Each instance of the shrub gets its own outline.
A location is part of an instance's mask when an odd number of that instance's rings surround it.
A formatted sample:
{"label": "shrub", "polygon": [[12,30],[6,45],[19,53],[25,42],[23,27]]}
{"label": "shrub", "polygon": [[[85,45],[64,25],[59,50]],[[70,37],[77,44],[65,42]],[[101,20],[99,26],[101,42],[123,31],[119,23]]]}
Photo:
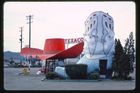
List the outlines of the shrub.
{"label": "shrub", "polygon": [[17,67],[19,67],[19,65],[20,64],[16,63],[12,66]]}
{"label": "shrub", "polygon": [[86,79],[87,77],[87,65],[85,64],[69,64],[65,66],[66,73],[69,77],[71,79]]}
{"label": "shrub", "polygon": [[46,79],[54,79],[58,77],[57,73],[53,72],[48,72],[46,75]]}
{"label": "shrub", "polygon": [[112,78],[112,74],[113,70],[112,69],[108,69],[106,74],[106,78]]}
{"label": "shrub", "polygon": [[124,79],[126,80],[132,80],[134,79],[130,76],[129,76]]}
{"label": "shrub", "polygon": [[99,69],[95,69],[94,71],[88,74],[88,79],[93,80],[91,79],[98,80],[100,75],[99,74]]}
{"label": "shrub", "polygon": [[111,78],[114,80],[132,80],[134,79],[130,76],[124,76],[126,77],[122,76],[124,77],[114,76]]}

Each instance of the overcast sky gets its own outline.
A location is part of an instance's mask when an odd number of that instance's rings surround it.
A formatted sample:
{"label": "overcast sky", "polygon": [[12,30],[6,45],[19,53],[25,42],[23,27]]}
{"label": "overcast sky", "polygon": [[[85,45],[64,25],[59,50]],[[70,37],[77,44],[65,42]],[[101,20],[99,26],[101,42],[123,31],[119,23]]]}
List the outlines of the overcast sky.
{"label": "overcast sky", "polygon": [[135,7],[136,7],[134,2],[84,2],[79,1],[81,2],[6,2],[4,5],[4,51],[8,51],[19,52],[20,50],[20,45],[19,41],[20,35],[20,27],[23,27],[23,47],[29,43],[29,27],[27,23],[26,16],[31,15],[29,14],[33,15],[33,20],[32,18],[33,23],[31,24],[32,28],[31,33],[32,31],[31,42],[31,47],[36,48],[44,49],[44,47],[45,39],[50,38],[74,38],[83,37],[83,33],[85,32],[85,27],[84,23],[87,17],[93,12],[98,11],[102,11],[107,13],[114,18],[114,26],[115,38],[119,38],[124,46],[124,42],[129,35],[129,33],[133,31],[135,37],[135,34],[136,26],[135,21],[136,10]]}

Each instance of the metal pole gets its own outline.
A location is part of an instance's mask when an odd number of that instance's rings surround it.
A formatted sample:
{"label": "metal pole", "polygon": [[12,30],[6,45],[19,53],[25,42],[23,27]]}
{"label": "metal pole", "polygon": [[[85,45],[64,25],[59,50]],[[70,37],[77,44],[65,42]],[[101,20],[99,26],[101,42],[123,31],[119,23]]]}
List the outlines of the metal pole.
{"label": "metal pole", "polygon": [[21,29],[21,51],[22,49],[22,27]]}
{"label": "metal pole", "polygon": [[22,50],[22,46],[23,40],[22,35],[23,27],[20,27],[21,31],[20,29],[21,34],[20,37],[19,41],[20,39],[20,43],[21,47],[20,50]]}
{"label": "metal pole", "polygon": [[31,15],[27,16],[26,17],[28,18],[26,19],[30,21],[26,23],[30,24],[29,25],[29,48],[31,48],[31,25],[32,21],[31,20],[33,16]]}
{"label": "metal pole", "polygon": [[29,15],[29,48],[31,48],[31,15]]}

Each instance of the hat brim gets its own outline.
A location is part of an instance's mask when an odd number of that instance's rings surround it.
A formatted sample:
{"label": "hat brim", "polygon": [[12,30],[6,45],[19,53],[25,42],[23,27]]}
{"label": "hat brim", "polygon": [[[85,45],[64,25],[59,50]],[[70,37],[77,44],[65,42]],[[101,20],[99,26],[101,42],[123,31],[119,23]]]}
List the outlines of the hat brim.
{"label": "hat brim", "polygon": [[35,57],[33,56],[38,56],[41,60],[52,59],[61,59],[70,58],[74,58],[80,55],[83,50],[83,48],[84,42],[81,42],[69,48],[59,52],[46,54],[46,53],[43,52],[43,50],[35,48],[23,48],[21,52],[19,53],[24,56],[25,56],[29,55]]}

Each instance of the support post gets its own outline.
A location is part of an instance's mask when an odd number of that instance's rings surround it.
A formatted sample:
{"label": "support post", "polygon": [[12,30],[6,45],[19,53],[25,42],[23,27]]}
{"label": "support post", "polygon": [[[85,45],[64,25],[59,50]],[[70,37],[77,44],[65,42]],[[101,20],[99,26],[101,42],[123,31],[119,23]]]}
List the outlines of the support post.
{"label": "support post", "polygon": [[23,29],[23,27],[20,27],[20,33],[21,31],[20,37],[19,41],[20,39],[20,52],[22,49],[23,38],[21,37],[23,37],[22,33]]}
{"label": "support post", "polygon": [[27,20],[30,20],[26,23],[29,24],[29,48],[31,48],[31,25],[32,21],[31,20],[33,16],[34,15],[25,16],[27,17]]}

